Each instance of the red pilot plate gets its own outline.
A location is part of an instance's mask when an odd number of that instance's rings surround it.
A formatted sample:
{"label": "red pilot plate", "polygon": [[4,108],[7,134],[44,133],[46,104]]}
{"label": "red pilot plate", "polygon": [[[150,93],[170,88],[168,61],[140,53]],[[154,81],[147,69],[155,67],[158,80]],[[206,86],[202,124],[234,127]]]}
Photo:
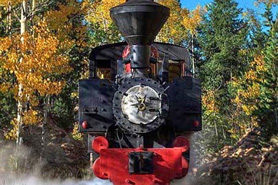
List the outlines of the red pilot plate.
{"label": "red pilot plate", "polygon": [[[182,154],[183,150],[179,148],[166,148],[164,149],[144,149],[146,150],[138,149],[102,149],[100,152],[100,156],[95,162],[93,166],[93,170],[95,175],[100,178],[105,179],[110,179],[113,183],[115,185],[166,185],[170,184],[171,180],[183,177],[186,175],[189,166],[187,160],[183,158]],[[130,174],[128,169],[129,161],[129,153],[134,152],[147,152],[145,151],[154,153],[153,161],[154,165],[154,170],[152,174]]]}

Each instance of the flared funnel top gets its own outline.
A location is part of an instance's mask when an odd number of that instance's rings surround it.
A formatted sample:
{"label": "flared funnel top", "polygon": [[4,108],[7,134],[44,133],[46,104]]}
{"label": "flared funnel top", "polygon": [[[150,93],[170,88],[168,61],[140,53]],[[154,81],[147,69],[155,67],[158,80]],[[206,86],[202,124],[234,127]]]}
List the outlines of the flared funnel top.
{"label": "flared funnel top", "polygon": [[170,14],[170,10],[166,7],[154,2],[151,0],[130,0],[125,3],[118,6],[114,7],[110,10],[110,14],[113,20],[116,24],[122,34],[129,45],[148,45],[152,44],[156,36],[163,26],[167,20]]}

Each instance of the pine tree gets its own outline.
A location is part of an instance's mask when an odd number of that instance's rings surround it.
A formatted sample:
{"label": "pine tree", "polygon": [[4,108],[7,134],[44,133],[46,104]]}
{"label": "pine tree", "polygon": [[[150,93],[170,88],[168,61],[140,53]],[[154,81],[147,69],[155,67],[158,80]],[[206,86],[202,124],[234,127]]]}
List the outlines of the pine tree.
{"label": "pine tree", "polygon": [[235,104],[237,115],[240,119],[237,124],[244,130],[248,128],[254,128],[254,126],[263,128],[268,134],[272,135],[273,131],[277,130],[278,126],[277,105],[277,90],[278,83],[277,79],[278,71],[277,69],[278,65],[277,54],[278,48],[277,41],[278,43],[277,21],[273,21],[272,4],[268,1],[265,5],[265,12],[261,15],[264,19],[260,23],[252,12],[248,15],[250,31],[250,38],[248,51],[252,56],[250,62],[247,66],[243,76],[235,77],[230,84],[233,88],[235,93],[234,99],[232,100]]}
{"label": "pine tree", "polygon": [[234,126],[233,105],[231,101],[232,97],[232,93],[229,87],[229,83],[232,79],[241,75],[246,64],[244,58],[245,54],[244,50],[246,46],[246,39],[248,30],[247,25],[241,17],[242,10],[237,7],[238,4],[233,0],[215,0],[207,6],[207,14],[203,17],[203,21],[198,35],[197,40],[201,48],[201,54],[202,62],[200,71],[200,75],[202,80],[204,112],[204,122],[208,127],[213,128],[215,135],[211,136],[218,138],[215,144],[221,144],[221,142],[229,142],[229,139],[223,140],[230,135],[227,131]]}
{"label": "pine tree", "polygon": [[204,24],[201,28],[201,33],[199,37],[199,41],[201,45],[204,59],[203,72],[204,72],[203,77],[204,81],[208,86],[204,87],[210,87],[214,89],[223,88],[228,81],[234,76],[240,75],[240,68],[244,65],[241,62],[240,50],[244,47],[246,36],[246,24],[239,17],[241,13],[241,9],[237,9],[237,4],[232,0],[223,1],[219,0],[215,0],[212,4],[208,6],[208,13],[204,20]]}
{"label": "pine tree", "polygon": [[276,21],[272,26],[269,32],[269,38],[265,48],[263,52],[264,56],[265,66],[266,69],[263,74],[264,78],[263,82],[261,84],[261,89],[262,93],[261,96],[260,109],[261,107],[260,116],[262,117],[262,121],[269,126],[271,130],[275,130],[275,128],[278,132],[278,21]]}

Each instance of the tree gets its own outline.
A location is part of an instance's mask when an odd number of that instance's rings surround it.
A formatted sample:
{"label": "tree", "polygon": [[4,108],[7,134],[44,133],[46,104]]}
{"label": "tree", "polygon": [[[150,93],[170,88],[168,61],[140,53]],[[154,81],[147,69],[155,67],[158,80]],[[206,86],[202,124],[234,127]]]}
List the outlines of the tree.
{"label": "tree", "polygon": [[[13,96],[11,92],[7,93],[2,93],[5,87],[2,87],[2,90],[0,90],[0,107],[1,105],[0,114],[0,124],[1,136],[2,134],[2,130],[3,130],[10,125],[10,120],[14,118],[16,115],[16,102],[13,98]],[[10,16],[9,12],[5,6],[0,6],[0,23],[1,21],[0,28],[0,37],[4,37],[7,36],[9,28],[8,29],[9,24]],[[1,67],[1,63],[0,66],[0,74],[1,78],[3,74],[3,70]],[[4,79],[0,80],[1,81]]]}
{"label": "tree", "polygon": [[[266,71],[264,59],[263,55],[257,55],[252,62],[248,65],[248,69],[247,69],[243,76],[237,77],[232,80],[230,84],[235,94],[232,100],[235,106],[234,114],[236,119],[236,124],[240,129],[240,133],[244,133],[247,129],[252,129],[258,126],[259,122],[258,121],[258,116],[256,112],[260,111],[260,97],[262,94],[261,88],[261,84],[264,80],[264,75],[262,74]],[[242,135],[237,133],[236,134],[236,130],[231,130],[235,138],[237,138]]]}
{"label": "tree", "polygon": [[202,20],[202,15],[203,15],[205,11],[198,5],[195,10],[192,11],[184,15],[183,18],[182,24],[188,31],[191,36],[191,52],[192,66],[192,70],[194,76],[195,74],[195,43],[194,41],[197,34],[197,29],[200,24]]}
{"label": "tree", "polygon": [[[17,10],[18,6],[22,8],[21,13],[21,19],[16,21],[21,22],[21,33],[15,32],[11,32],[6,36],[1,38],[0,49],[0,59],[2,80],[0,85],[3,92],[13,92],[14,97],[18,102],[18,117],[11,122],[14,126],[13,130],[7,134],[7,137],[20,138],[15,135],[15,131],[20,131],[21,125],[36,124],[42,124],[42,112],[48,109],[46,105],[50,96],[60,94],[67,83],[68,74],[79,65],[72,63],[76,59],[70,59],[70,56],[80,55],[85,56],[77,52],[82,52],[86,35],[86,30],[82,23],[80,18],[84,12],[83,4],[72,0],[68,0],[62,3],[51,1],[37,1],[33,0],[31,4],[23,1],[22,7],[18,4],[14,4],[13,9]],[[81,23],[75,24],[75,23],[77,17]],[[17,18],[17,12],[14,12],[14,18]],[[44,104],[40,101],[45,99]],[[44,109],[39,108],[43,105]],[[50,7],[54,9],[45,9]],[[77,62],[82,63],[82,60]],[[76,53],[71,52],[74,50]]]}
{"label": "tree", "polygon": [[207,16],[205,16],[199,39],[202,48],[202,52],[204,59],[204,63],[203,68],[204,68],[203,72],[206,72],[210,74],[209,77],[215,77],[214,79],[210,78],[204,78],[205,82],[208,86],[204,87],[210,87],[214,89],[221,88],[225,86],[226,82],[228,82],[233,76],[237,76],[240,72],[239,68],[240,68],[244,65],[241,62],[240,50],[244,48],[247,30],[246,29],[246,24],[239,17],[241,10],[237,8],[237,3],[231,0],[223,1],[215,0],[212,4],[208,6],[208,12]]}
{"label": "tree", "polygon": [[[236,103],[237,107],[241,112],[241,118],[247,122],[251,123],[251,126],[257,125],[267,129],[270,133],[276,130],[278,125],[277,108],[277,94],[278,90],[277,88],[278,84],[277,77],[278,73],[277,68],[278,59],[277,61],[277,53],[278,49],[277,44],[278,39],[277,34],[277,21],[273,21],[272,4],[268,1],[265,5],[265,11],[262,16],[264,19],[262,24],[256,22],[257,26],[255,28],[256,34],[252,35],[254,39],[251,44],[253,52],[255,56],[253,61],[247,65],[246,71],[242,77],[234,78],[232,84],[233,88],[236,89],[236,95],[233,101]],[[269,31],[264,31],[259,27],[263,24],[264,25],[264,29]]]}
{"label": "tree", "polygon": [[272,26],[269,32],[270,36],[265,49],[263,52],[264,56],[265,67],[266,69],[263,74],[264,79],[261,83],[262,93],[260,107],[262,109],[261,116],[263,121],[269,125],[271,130],[275,130],[278,131],[278,21],[276,21]]}
{"label": "tree", "polygon": [[157,37],[156,41],[170,43],[182,45],[187,39],[188,35],[186,29],[182,23],[185,16],[189,15],[189,10],[185,8],[182,8],[181,5],[180,1],[176,0],[157,0],[157,2],[169,8],[170,8],[170,16],[160,32]]}
{"label": "tree", "polygon": [[[233,111],[235,108],[231,101],[232,97],[232,93],[228,83],[235,77],[241,76],[246,64],[244,59],[245,54],[247,31],[248,31],[247,26],[243,19],[239,17],[242,13],[241,9],[237,8],[237,3],[232,0],[223,1],[221,0],[214,0],[211,4],[207,6],[207,13],[203,18],[197,38],[199,44],[201,49],[201,57],[203,60],[201,65],[200,74],[202,80],[204,111],[204,122],[206,127],[214,128],[214,135],[218,138],[217,142],[219,143],[223,142],[224,144],[232,140],[222,138],[227,138],[231,135],[227,131],[233,126],[237,128],[235,125]],[[215,105],[212,108],[211,105]]]}
{"label": "tree", "polygon": [[99,0],[95,1],[87,1],[88,9],[87,15],[85,16],[86,20],[89,24],[88,26],[90,29],[90,38],[91,42],[90,43],[93,47],[101,45],[110,43],[119,42],[121,39],[121,35],[116,26],[113,22],[110,16],[110,9],[115,6],[116,6],[125,2],[125,0]]}

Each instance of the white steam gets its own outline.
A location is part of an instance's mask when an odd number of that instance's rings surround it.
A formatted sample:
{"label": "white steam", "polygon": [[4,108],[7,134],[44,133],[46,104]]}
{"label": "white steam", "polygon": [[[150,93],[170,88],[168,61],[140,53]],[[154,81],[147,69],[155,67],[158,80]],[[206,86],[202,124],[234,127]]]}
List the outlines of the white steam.
{"label": "white steam", "polygon": [[0,185],[111,185],[113,184],[108,181],[107,181],[99,179],[96,178],[91,181],[80,181],[71,179],[63,180],[43,179],[42,178],[30,175],[13,175],[9,174],[9,175],[2,174],[1,176],[0,174]]}
{"label": "white steam", "polygon": [[0,143],[0,185],[114,185],[110,181],[106,180],[102,180],[97,178],[90,180],[84,180],[68,179],[64,180],[58,179],[47,179],[40,177],[39,173],[41,169],[41,165],[39,163],[31,172],[25,173],[21,173],[15,172],[15,158],[22,161],[28,157],[26,156],[32,155],[29,149],[23,146],[16,148],[14,144],[5,145]]}

